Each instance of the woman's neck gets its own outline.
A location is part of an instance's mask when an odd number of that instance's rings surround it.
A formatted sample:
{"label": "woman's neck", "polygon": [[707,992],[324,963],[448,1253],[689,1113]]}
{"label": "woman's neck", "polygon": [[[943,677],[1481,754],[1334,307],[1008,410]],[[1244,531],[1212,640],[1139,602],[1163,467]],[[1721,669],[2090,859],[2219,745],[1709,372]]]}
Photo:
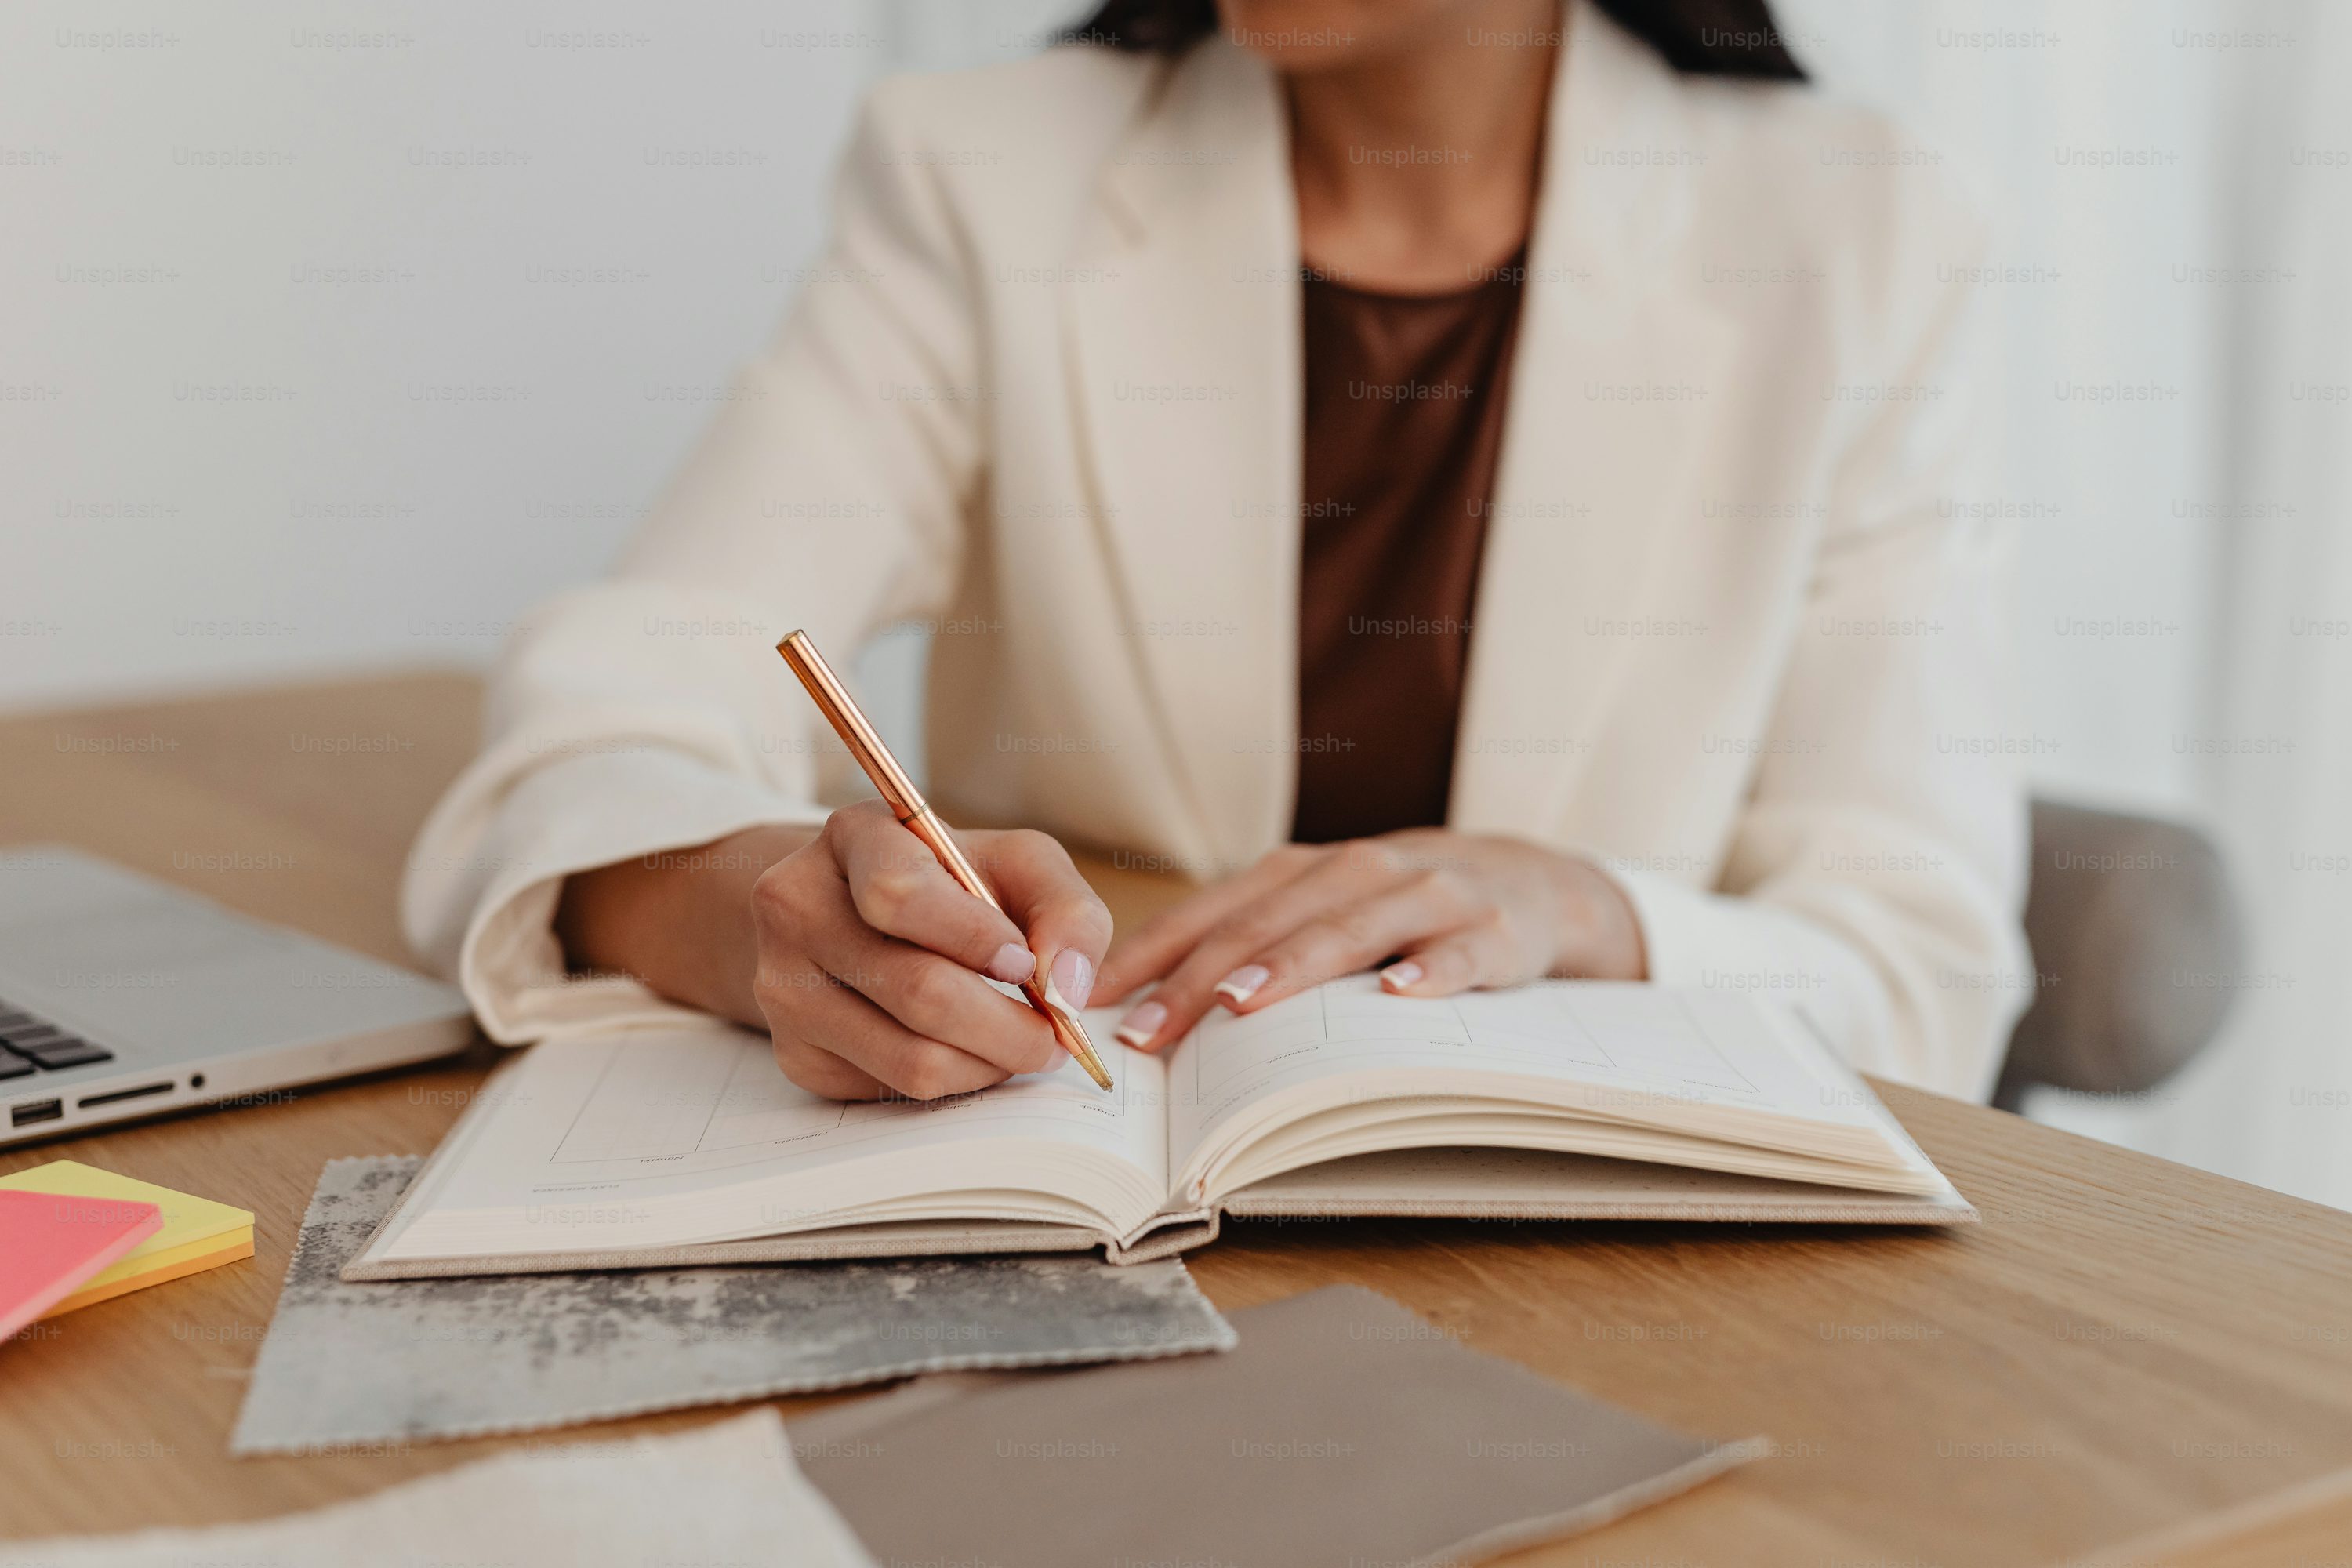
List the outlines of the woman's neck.
{"label": "woman's neck", "polygon": [[1411,47],[1286,78],[1302,262],[1354,286],[1395,292],[1435,293],[1468,287],[1524,244],[1534,209],[1549,84],[1563,37],[1559,0],[1463,0]]}

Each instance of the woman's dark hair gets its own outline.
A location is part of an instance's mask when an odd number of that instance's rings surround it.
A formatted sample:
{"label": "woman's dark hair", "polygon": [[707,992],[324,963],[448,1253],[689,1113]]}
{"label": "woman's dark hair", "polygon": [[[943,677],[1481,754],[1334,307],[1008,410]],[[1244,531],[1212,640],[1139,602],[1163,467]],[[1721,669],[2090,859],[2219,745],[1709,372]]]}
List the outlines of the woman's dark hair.
{"label": "woman's dark hair", "polygon": [[[1804,80],[1803,69],[1786,48],[1765,0],[1594,0],[1599,8],[1651,46],[1674,68],[1686,73],[1783,80]],[[1104,0],[1089,17],[1065,35],[1068,39],[1130,52],[1177,53],[1217,30],[1218,22],[1214,0]]]}

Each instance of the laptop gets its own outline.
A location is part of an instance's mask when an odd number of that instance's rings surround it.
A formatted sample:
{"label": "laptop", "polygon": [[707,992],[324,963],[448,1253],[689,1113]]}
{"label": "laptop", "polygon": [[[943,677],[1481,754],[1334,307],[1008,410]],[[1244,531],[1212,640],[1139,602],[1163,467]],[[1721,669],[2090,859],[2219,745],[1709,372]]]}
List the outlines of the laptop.
{"label": "laptop", "polygon": [[464,1048],[474,1034],[467,1005],[457,990],[291,931],[248,920],[184,891],[64,846],[11,846],[0,850],[0,1145],[85,1130],[189,1106],[247,1100],[273,1090],[436,1058]]}

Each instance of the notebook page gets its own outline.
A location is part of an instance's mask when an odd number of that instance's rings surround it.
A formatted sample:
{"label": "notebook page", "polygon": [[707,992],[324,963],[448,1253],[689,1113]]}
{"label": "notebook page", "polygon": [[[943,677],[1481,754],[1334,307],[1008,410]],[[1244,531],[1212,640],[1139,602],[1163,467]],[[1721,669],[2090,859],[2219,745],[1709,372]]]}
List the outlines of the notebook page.
{"label": "notebook page", "polygon": [[[1600,1108],[1636,1111],[1665,1106],[1719,1107],[1767,1111],[1825,1127],[1881,1129],[1866,1104],[1827,1085],[1787,1041],[1765,1004],[1740,994],[1597,982],[1549,982],[1432,1000],[1391,996],[1370,974],[1335,981],[1244,1016],[1215,1010],[1172,1050],[1169,1069],[1171,1154],[1181,1171],[1193,1149],[1240,1110],[1269,1095],[1301,1084],[1378,1068],[1437,1069],[1462,1075],[1497,1071],[1592,1087]],[[1459,1092],[1476,1093],[1476,1082],[1465,1075]]]}
{"label": "notebook page", "polygon": [[[1097,1042],[1116,1085],[1100,1091],[1074,1060],[984,1090],[940,1101],[842,1102],[821,1099],[793,1086],[775,1066],[767,1039],[745,1030],[698,1022],[542,1042],[489,1083],[480,1104],[454,1134],[450,1156],[427,1170],[385,1237],[385,1257],[405,1256],[399,1239],[421,1213],[528,1211],[574,1246],[661,1245],[673,1237],[604,1234],[649,1204],[778,1177],[803,1177],[821,1188],[828,1170],[847,1162],[1008,1138],[1035,1139],[1113,1153],[1164,1184],[1166,1168],[1162,1064],[1105,1037]],[[777,1212],[772,1229],[794,1228],[812,1215]]]}

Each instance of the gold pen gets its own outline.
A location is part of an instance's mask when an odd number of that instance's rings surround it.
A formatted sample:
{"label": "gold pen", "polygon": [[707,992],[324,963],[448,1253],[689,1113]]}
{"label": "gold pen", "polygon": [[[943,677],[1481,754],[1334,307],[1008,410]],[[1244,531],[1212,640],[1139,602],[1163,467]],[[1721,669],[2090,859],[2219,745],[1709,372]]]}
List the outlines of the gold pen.
{"label": "gold pen", "polygon": [[[1002,905],[977,873],[840,680],[803,631],[794,630],[777,644],[777,649],[903,826],[923,843],[963,889],[1002,912]],[[1045,991],[1045,968],[1041,964],[1021,989],[1030,1005],[1047,1020],[1057,1040],[1103,1089],[1112,1089],[1112,1081],[1078,1017]]]}

